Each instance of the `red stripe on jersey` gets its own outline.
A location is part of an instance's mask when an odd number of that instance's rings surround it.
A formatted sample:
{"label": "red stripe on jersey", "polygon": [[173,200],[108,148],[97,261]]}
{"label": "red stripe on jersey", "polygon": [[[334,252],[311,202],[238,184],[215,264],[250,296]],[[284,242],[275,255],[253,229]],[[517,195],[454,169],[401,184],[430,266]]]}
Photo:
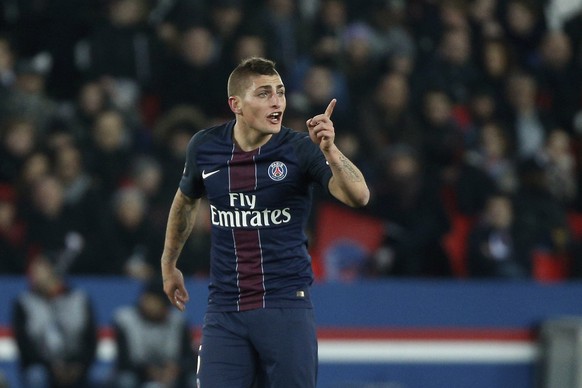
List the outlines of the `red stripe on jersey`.
{"label": "red stripe on jersey", "polygon": [[234,229],[233,234],[236,246],[237,270],[239,293],[239,310],[242,311],[264,307],[264,279],[262,263],[262,255],[260,247],[259,230],[252,230]]}
{"label": "red stripe on jersey", "polygon": [[250,152],[244,152],[238,148],[234,148],[231,160],[229,164],[230,192],[248,191],[256,189],[256,169],[255,158],[261,148]]}
{"label": "red stripe on jersey", "polygon": [[[238,309],[241,311],[264,307],[264,296],[265,292],[263,266],[259,232],[258,230],[233,229],[233,234],[237,267],[237,282],[239,293]],[[257,181],[255,157],[259,153],[260,149],[250,152],[244,152],[237,148],[233,152],[229,167],[229,193],[241,193],[255,190]],[[242,204],[243,209],[247,204]]]}

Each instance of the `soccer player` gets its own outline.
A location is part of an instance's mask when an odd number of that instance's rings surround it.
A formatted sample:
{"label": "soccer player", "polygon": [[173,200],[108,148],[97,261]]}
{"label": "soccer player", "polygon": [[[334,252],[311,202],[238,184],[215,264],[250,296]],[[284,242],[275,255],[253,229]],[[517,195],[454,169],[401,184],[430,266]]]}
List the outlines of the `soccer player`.
{"label": "soccer player", "polygon": [[367,205],[370,191],[360,170],[340,152],[334,143],[335,134],[331,116],[337,100],[332,100],[324,113],[307,120],[308,133],[295,131],[281,125],[286,106],[285,87],[272,61],[255,57],[242,61],[232,72],[228,80],[228,104],[235,116],[235,120],[199,131],[190,141],[183,175],[170,210],[161,265],[165,293],[177,308],[183,311],[189,298],[177,261],[182,248],[191,231],[202,195],[209,200],[212,227],[211,238],[211,270],[207,311],[205,315],[199,357],[198,381],[201,388],[246,388],[259,381],[260,386],[282,388],[290,387],[311,388],[316,386],[317,364],[317,343],[314,317],[309,290],[313,277],[304,229],[310,208],[312,183],[319,183],[341,202],[353,207]]}

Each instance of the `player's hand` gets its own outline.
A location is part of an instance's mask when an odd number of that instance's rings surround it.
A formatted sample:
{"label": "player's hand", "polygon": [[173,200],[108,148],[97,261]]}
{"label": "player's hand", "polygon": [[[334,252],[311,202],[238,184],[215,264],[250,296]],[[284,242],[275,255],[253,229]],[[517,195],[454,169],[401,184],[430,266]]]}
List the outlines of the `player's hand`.
{"label": "player's hand", "polygon": [[169,299],[173,305],[181,311],[185,311],[185,306],[189,299],[188,293],[185,287],[183,275],[181,271],[174,267],[170,269],[162,270],[163,283],[163,287],[164,291]]}
{"label": "player's hand", "polygon": [[331,101],[323,114],[317,115],[306,121],[307,128],[311,139],[314,143],[319,145],[322,150],[327,150],[334,144],[335,134],[333,123],[331,120],[331,116],[335,107],[337,101],[334,97]]}

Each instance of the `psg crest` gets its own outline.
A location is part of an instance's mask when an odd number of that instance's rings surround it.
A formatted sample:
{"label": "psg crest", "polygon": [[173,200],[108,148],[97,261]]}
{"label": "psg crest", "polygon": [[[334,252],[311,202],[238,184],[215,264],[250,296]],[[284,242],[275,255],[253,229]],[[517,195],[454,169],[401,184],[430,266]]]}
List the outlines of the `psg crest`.
{"label": "psg crest", "polygon": [[279,161],[272,162],[268,169],[268,174],[271,179],[275,181],[279,181],[285,178],[287,174],[287,167],[284,163]]}

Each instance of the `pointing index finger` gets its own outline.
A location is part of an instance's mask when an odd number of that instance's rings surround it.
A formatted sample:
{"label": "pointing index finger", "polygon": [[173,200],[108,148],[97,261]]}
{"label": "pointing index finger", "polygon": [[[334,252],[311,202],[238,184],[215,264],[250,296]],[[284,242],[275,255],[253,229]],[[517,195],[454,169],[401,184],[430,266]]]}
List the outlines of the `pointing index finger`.
{"label": "pointing index finger", "polygon": [[326,109],[324,114],[329,118],[330,118],[335,107],[337,101],[335,98],[331,100],[327,108]]}

